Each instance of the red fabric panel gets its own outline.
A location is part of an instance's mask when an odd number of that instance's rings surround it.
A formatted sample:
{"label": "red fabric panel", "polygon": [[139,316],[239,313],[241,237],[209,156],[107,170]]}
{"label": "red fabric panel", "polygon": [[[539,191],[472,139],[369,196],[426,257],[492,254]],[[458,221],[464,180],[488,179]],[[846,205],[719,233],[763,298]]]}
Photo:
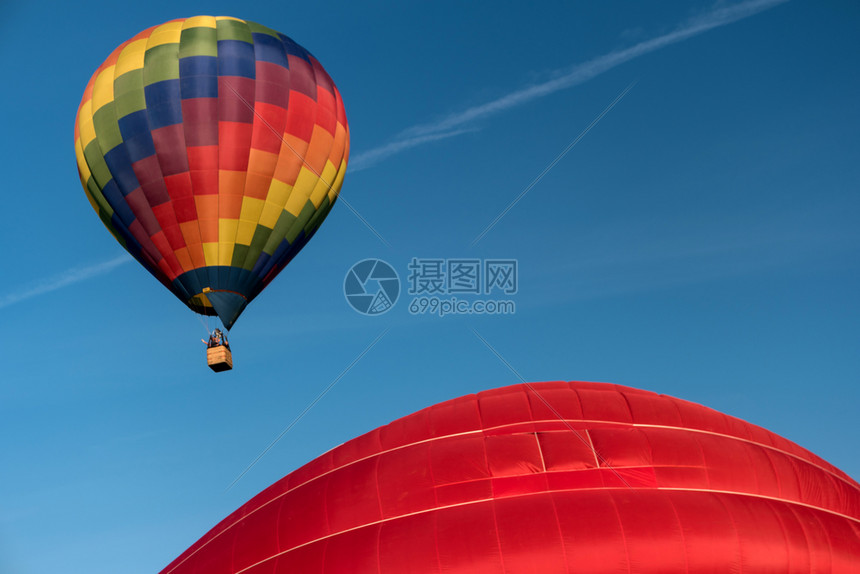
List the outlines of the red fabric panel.
{"label": "red fabric panel", "polygon": [[[378,480],[379,504],[382,514],[386,518],[398,516],[433,508],[437,505],[433,487],[434,483],[430,461],[430,448],[428,444],[422,443],[387,453],[379,456],[379,476]],[[414,485],[409,488],[403,488],[404,484]]]}
{"label": "red fabric panel", "polygon": [[756,491],[765,496],[780,497],[779,479],[767,453],[766,449],[758,445],[747,444],[745,451],[746,455],[750,459],[749,469],[755,476]]}
{"label": "red fabric panel", "polygon": [[[567,568],[568,561],[562,541],[553,500],[550,494],[542,494],[509,499],[500,500],[495,503],[496,517],[503,563],[506,571],[524,574],[542,574],[548,572],[564,572]],[[534,548],[545,548],[543,552],[535,553]]]}
{"label": "red fabric panel", "polygon": [[[218,76],[218,119],[222,122],[251,124],[254,116],[255,94],[255,79],[236,76]],[[224,142],[223,136],[220,142]]]}
{"label": "red fabric panel", "polygon": [[493,480],[489,479],[474,480],[466,482],[457,482],[440,486],[435,489],[437,504],[441,507],[488,499],[493,498]]}
{"label": "red fabric panel", "polygon": [[786,512],[779,503],[772,502],[769,504],[774,515],[778,520],[786,541],[786,560],[790,571],[805,572],[812,571],[808,549],[806,542],[806,536],[804,529],[795,513],[790,511]]}
{"label": "red fabric panel", "polygon": [[575,391],[579,396],[582,407],[583,415],[583,419],[587,420],[602,421],[632,422],[632,417],[629,407],[625,398],[621,393],[613,392],[608,393],[602,390],[594,389],[579,389]]}
{"label": "red fabric panel", "polygon": [[[217,145],[212,145],[208,146],[200,146],[187,149],[189,163],[192,173],[214,171],[216,174],[219,167],[219,149]],[[217,188],[212,189],[207,187],[199,188],[195,184],[194,189],[194,194],[217,193]]]}
{"label": "red fabric panel", "polygon": [[435,441],[430,444],[430,460],[435,486],[483,479],[489,477],[490,473],[484,437],[480,435],[467,435],[454,437],[444,441]]}
{"label": "red fabric panel", "polygon": [[251,148],[269,152],[275,154],[279,154],[282,144],[282,135],[286,123],[287,111],[282,107],[261,102],[256,102],[255,109],[254,124],[251,142]]}
{"label": "red fabric panel", "polygon": [[678,426],[685,428],[703,430],[722,434],[728,431],[726,425],[721,414],[696,404],[678,401],[673,401],[672,404],[675,409],[679,411],[681,422]]}
{"label": "red fabric panel", "polygon": [[436,535],[441,571],[447,574],[505,574],[500,549],[494,509],[491,503],[485,502],[442,509],[437,512]]}
{"label": "red fabric panel", "polygon": [[236,532],[236,528],[232,528],[226,531],[200,552],[196,554],[189,561],[182,565],[189,572],[205,572],[209,574],[229,574],[237,572],[232,563],[233,544]]}
{"label": "red fabric panel", "polygon": [[153,155],[133,163],[132,166],[139,183],[143,185],[163,181],[163,176],[159,165],[157,156]]}
{"label": "red fabric panel", "polygon": [[568,383],[540,385],[539,389],[532,387],[536,392],[528,392],[527,394],[534,420],[558,421],[560,415],[563,420],[582,420],[582,407],[577,394],[572,392]]}
{"label": "red fabric panel", "polygon": [[[341,465],[334,466],[333,461],[333,451],[328,451],[292,473],[283,479],[290,485],[286,490],[290,491],[327,474],[334,468],[338,468],[354,461],[366,457],[358,456]],[[261,500],[265,497],[261,496],[267,494],[267,490],[260,494]]]}
{"label": "red fabric panel", "polygon": [[404,445],[420,442],[427,438],[429,425],[429,414],[426,409],[416,413],[412,416],[399,419],[380,429],[379,437],[382,449],[386,450],[399,448]]}
{"label": "red fabric panel", "polygon": [[[440,572],[439,560],[437,554],[435,519],[435,513],[409,516],[393,521],[382,524],[378,547],[379,569],[380,574],[419,574]],[[354,572],[362,570],[347,569],[339,572]]]}
{"label": "red fabric panel", "polygon": [[[374,573],[378,572],[378,556],[376,550],[379,545],[379,525],[371,525],[347,532],[340,536],[330,538],[325,541],[324,566],[322,570],[325,574],[342,574],[348,572],[361,572]],[[294,574],[306,572],[304,563],[299,563],[289,573]]]}
{"label": "red fabric panel", "polygon": [[340,472],[330,473],[325,498],[325,512],[328,518],[329,530],[335,532],[343,531],[382,519],[377,476],[378,457],[360,461],[342,468]]}
{"label": "red fabric panel", "polygon": [[645,431],[631,427],[622,428],[591,429],[588,434],[596,451],[600,454],[603,459],[600,463],[619,467],[653,465],[651,446]]}
{"label": "red fabric panel", "polygon": [[186,151],[186,142],[182,123],[151,130],[151,134],[155,148],[157,157],[163,176],[168,176],[189,171],[189,166]]}
{"label": "red fabric panel", "polygon": [[681,425],[681,414],[674,406],[672,398],[648,393],[639,393],[623,392],[634,422],[641,425],[663,425],[677,427]]}
{"label": "red fabric panel", "polygon": [[686,568],[684,555],[682,530],[669,495],[652,491],[638,491],[633,489],[615,490],[612,498],[615,510],[624,532],[624,543],[632,572],[684,572]]}
{"label": "red fabric panel", "polygon": [[[321,542],[299,547],[286,553],[281,554],[275,559],[276,565],[275,572],[278,574],[295,574],[300,571],[303,574],[322,574],[324,566],[326,546],[326,542]],[[204,574],[205,570],[198,573],[193,574]]]}
{"label": "red fabric panel", "polygon": [[153,207],[153,213],[158,221],[172,250],[174,251],[186,246],[184,238],[179,227],[174,205],[170,200],[164,204]]}
{"label": "red fabric panel", "polygon": [[[586,470],[579,470],[564,472],[555,472],[547,474],[547,490],[552,491],[599,489],[605,488],[607,482],[605,475],[611,470],[594,468]],[[623,486],[617,478],[615,482],[620,483],[616,486]]]}
{"label": "red fabric panel", "polygon": [[515,423],[521,423],[532,420],[531,412],[528,398],[524,389],[518,388],[507,388],[481,393],[478,397],[479,410],[483,428],[488,429]]}
{"label": "red fabric panel", "polygon": [[148,203],[151,207],[153,209],[158,206],[170,201],[170,196],[164,181],[161,178],[153,181],[142,184],[140,189],[142,189]]}
{"label": "red fabric panel", "polygon": [[383,450],[379,439],[379,433],[377,429],[347,442],[328,453],[331,467],[334,468],[348,464],[366,456],[367,453],[374,452],[379,452]]}
{"label": "red fabric panel", "polygon": [[301,94],[315,101],[316,99],[316,80],[314,77],[314,71],[311,65],[305,60],[299,57],[292,55],[288,55],[288,64],[290,72],[290,78],[291,90]]}
{"label": "red fabric panel", "polygon": [[492,480],[493,496],[495,499],[513,497],[538,492],[543,492],[549,490],[548,481],[546,474],[533,474],[535,475],[499,477]]}
{"label": "red fabric panel", "polygon": [[857,546],[856,542],[860,536],[860,523],[852,523],[830,515],[820,515],[819,519],[822,523],[826,522],[832,562],[833,572],[847,572],[852,568],[856,569],[860,561],[857,556]]}
{"label": "red fabric panel", "polygon": [[604,486],[608,488],[613,486],[627,488],[657,488],[659,485],[657,481],[655,468],[649,466],[643,467],[612,467],[603,469],[604,482]]}
{"label": "red fabric panel", "polygon": [[232,559],[236,571],[241,570],[254,564],[264,557],[276,555],[279,551],[277,528],[273,527],[262,531],[254,526],[258,521],[273,525],[278,525],[278,516],[281,508],[282,500],[276,500],[256,510],[253,520],[241,520],[232,529],[235,533],[234,549]]}
{"label": "red fabric panel", "polygon": [[136,217],[136,222],[140,223],[149,238],[160,230],[160,226],[150,206],[142,189],[137,188],[126,196],[126,202]]}
{"label": "red fabric panel", "polygon": [[518,434],[490,436],[486,438],[486,447],[487,459],[491,475],[496,477],[503,476],[516,476],[541,472],[543,469],[543,465],[537,438],[534,433]]}
{"label": "red fabric panel", "polygon": [[248,569],[241,572],[244,574],[275,574],[277,566],[277,558],[271,558]]}
{"label": "red fabric panel", "polygon": [[152,241],[163,257],[159,262],[159,266],[169,281],[173,281],[183,270],[172,248],[165,235],[164,231],[159,231],[151,237]]}
{"label": "red fabric panel", "polygon": [[538,433],[539,442],[545,466],[547,471],[555,471],[594,468],[598,464],[587,435],[581,430],[566,430],[559,431]]}
{"label": "red fabric panel", "polygon": [[708,485],[708,476],[707,469],[702,466],[675,466],[659,467],[654,468],[658,486],[664,488],[684,488],[691,484]]}
{"label": "red fabric panel", "polygon": [[612,501],[613,492],[608,491],[594,490],[575,497],[569,493],[556,493],[552,495],[557,511],[557,518],[570,571],[594,573],[607,572],[620,572],[629,573],[629,558],[625,546],[625,535]]}
{"label": "red fabric panel", "polygon": [[326,502],[326,495],[327,477],[320,477],[319,479],[311,481],[291,491],[289,496],[284,499],[278,519],[277,527],[281,550],[292,548],[323,537],[330,533],[325,506]]}
{"label": "red fabric panel", "polygon": [[190,98],[182,100],[182,107],[183,127],[186,147],[213,146],[218,146],[218,98]]}
{"label": "red fabric panel", "polygon": [[740,564],[740,551],[737,538],[737,531],[731,517],[719,495],[710,493],[698,493],[679,492],[666,495],[672,497],[674,511],[682,528],[685,561],[690,572],[713,570],[714,565],[719,564],[733,565],[734,571],[738,571],[735,565]]}
{"label": "red fabric panel", "polygon": [[314,58],[310,56],[310,61],[313,69],[313,73],[315,81],[318,87],[331,92],[334,90],[334,84],[327,72],[323,68],[319,62]]}
{"label": "red fabric panel", "polygon": [[219,133],[220,141],[218,149],[218,165],[221,170],[236,171],[247,171],[252,132],[253,128],[252,123],[245,123],[229,121],[219,121]]}
{"label": "red fabric panel", "polygon": [[[749,447],[748,443],[744,443],[718,436],[704,434],[699,437],[698,442],[702,450],[703,456],[708,472],[708,486],[716,490],[751,492],[756,492],[754,469],[750,469],[750,460],[746,453]],[[745,469],[745,472],[738,472],[739,467]]]}
{"label": "red fabric panel", "polygon": [[685,432],[674,429],[646,429],[651,447],[653,464],[657,467],[691,467],[704,468],[705,464],[704,454],[699,443],[701,433]]}
{"label": "red fabric panel", "polygon": [[[217,170],[191,170],[190,175],[194,196],[208,195],[216,195],[219,191],[219,174]],[[205,148],[196,148],[200,150]]]}
{"label": "red fabric panel", "polygon": [[317,89],[318,96],[317,100],[318,106],[317,111],[316,124],[326,130],[334,136],[337,126],[337,111],[334,99],[334,95],[331,92],[324,89]]}
{"label": "red fabric panel", "polygon": [[289,98],[289,107],[287,117],[287,122],[285,128],[285,132],[306,142],[310,142],[314,124],[314,120],[316,112],[316,102],[305,94],[292,90],[290,91]]}
{"label": "red fabric panel", "polygon": [[164,178],[164,183],[170,197],[173,200],[193,197],[193,193],[192,182],[190,173],[184,173]]}
{"label": "red fabric panel", "polygon": [[178,222],[181,223],[185,223],[198,220],[198,217],[196,203],[192,197],[188,198],[180,198],[173,201],[174,208]]}
{"label": "red fabric panel", "polygon": [[740,552],[741,567],[743,571],[763,572],[774,571],[773,564],[773,557],[778,556],[784,558],[787,553],[784,536],[772,536],[776,532],[781,532],[782,526],[770,509],[767,501],[755,498],[723,495],[721,499],[731,514]]}
{"label": "red fabric panel", "polygon": [[481,419],[479,413],[476,397],[467,397],[466,400],[456,400],[446,401],[429,410],[429,428],[431,437],[437,437],[475,431],[481,429]]}
{"label": "red fabric panel", "polygon": [[256,101],[279,106],[288,110],[290,82],[290,74],[288,70],[282,66],[277,64],[258,60],[255,64],[256,68],[255,96]]}
{"label": "red fabric panel", "polygon": [[153,266],[157,266],[158,262],[162,259],[162,255],[160,254],[142,225],[140,220],[137,219],[129,225],[129,232],[140,242],[143,249],[142,254]]}

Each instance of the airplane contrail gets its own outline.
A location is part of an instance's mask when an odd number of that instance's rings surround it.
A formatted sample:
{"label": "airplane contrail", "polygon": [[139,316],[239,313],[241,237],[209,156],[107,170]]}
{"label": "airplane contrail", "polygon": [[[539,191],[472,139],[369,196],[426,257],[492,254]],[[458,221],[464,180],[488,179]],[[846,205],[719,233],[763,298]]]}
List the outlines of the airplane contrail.
{"label": "airplane contrail", "polygon": [[556,71],[553,79],[519,89],[490,101],[447,116],[437,121],[415,125],[395,136],[392,141],[372,149],[356,154],[350,164],[351,171],[362,171],[393,155],[422,144],[458,135],[470,130],[463,127],[470,123],[499,113],[574,86],[580,85],[622,64],[665,47],[688,39],[713,29],[739,21],[784,3],[789,0],[751,0],[716,9],[688,21],[672,32],[644,41],[627,48],[613,51],[566,69]]}
{"label": "airplane contrail", "polygon": [[121,265],[133,261],[130,255],[124,254],[104,262],[88,266],[71,268],[52,277],[41,280],[22,287],[17,290],[0,296],[0,308],[4,308],[40,295],[46,294],[109,272]]}

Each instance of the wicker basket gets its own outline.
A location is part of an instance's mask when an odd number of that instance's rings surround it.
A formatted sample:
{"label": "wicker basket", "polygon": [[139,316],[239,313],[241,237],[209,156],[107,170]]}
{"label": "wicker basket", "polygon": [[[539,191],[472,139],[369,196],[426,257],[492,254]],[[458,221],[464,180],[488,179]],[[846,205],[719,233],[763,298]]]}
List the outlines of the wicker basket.
{"label": "wicker basket", "polygon": [[227,347],[223,346],[212,347],[207,349],[207,361],[209,366],[213,371],[218,372],[233,369],[233,364],[231,351]]}

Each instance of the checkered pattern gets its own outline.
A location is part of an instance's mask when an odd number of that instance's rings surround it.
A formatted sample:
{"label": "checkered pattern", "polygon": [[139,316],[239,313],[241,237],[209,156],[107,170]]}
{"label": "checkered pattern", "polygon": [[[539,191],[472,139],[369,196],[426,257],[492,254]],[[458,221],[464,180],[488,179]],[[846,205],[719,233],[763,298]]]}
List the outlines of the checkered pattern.
{"label": "checkered pattern", "polygon": [[347,166],[349,143],[348,127],[340,93],[315,57],[287,37],[264,26],[232,18],[203,16],[173,21],[148,29],[118,47],[96,71],[86,88],[75,122],[75,145],[80,178],[89,200],[114,237],[159,280],[192,309],[199,313],[216,314],[206,293],[223,292],[241,295],[241,307],[251,301],[291,260],[318,229],[337,197]]}

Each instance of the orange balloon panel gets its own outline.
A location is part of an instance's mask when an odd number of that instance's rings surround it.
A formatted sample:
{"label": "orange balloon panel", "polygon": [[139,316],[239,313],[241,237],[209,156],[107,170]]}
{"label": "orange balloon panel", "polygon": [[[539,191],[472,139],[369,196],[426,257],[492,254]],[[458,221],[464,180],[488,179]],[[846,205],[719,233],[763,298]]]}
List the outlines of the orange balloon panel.
{"label": "orange balloon panel", "polygon": [[273,484],[225,519],[167,567],[163,574],[364,573],[389,574],[461,573],[480,574],[772,572],[856,573],[860,558],[860,486],[841,471],[797,445],[762,428],[693,403],[613,384],[553,382],[512,386],[455,399],[412,414],[337,447]]}

